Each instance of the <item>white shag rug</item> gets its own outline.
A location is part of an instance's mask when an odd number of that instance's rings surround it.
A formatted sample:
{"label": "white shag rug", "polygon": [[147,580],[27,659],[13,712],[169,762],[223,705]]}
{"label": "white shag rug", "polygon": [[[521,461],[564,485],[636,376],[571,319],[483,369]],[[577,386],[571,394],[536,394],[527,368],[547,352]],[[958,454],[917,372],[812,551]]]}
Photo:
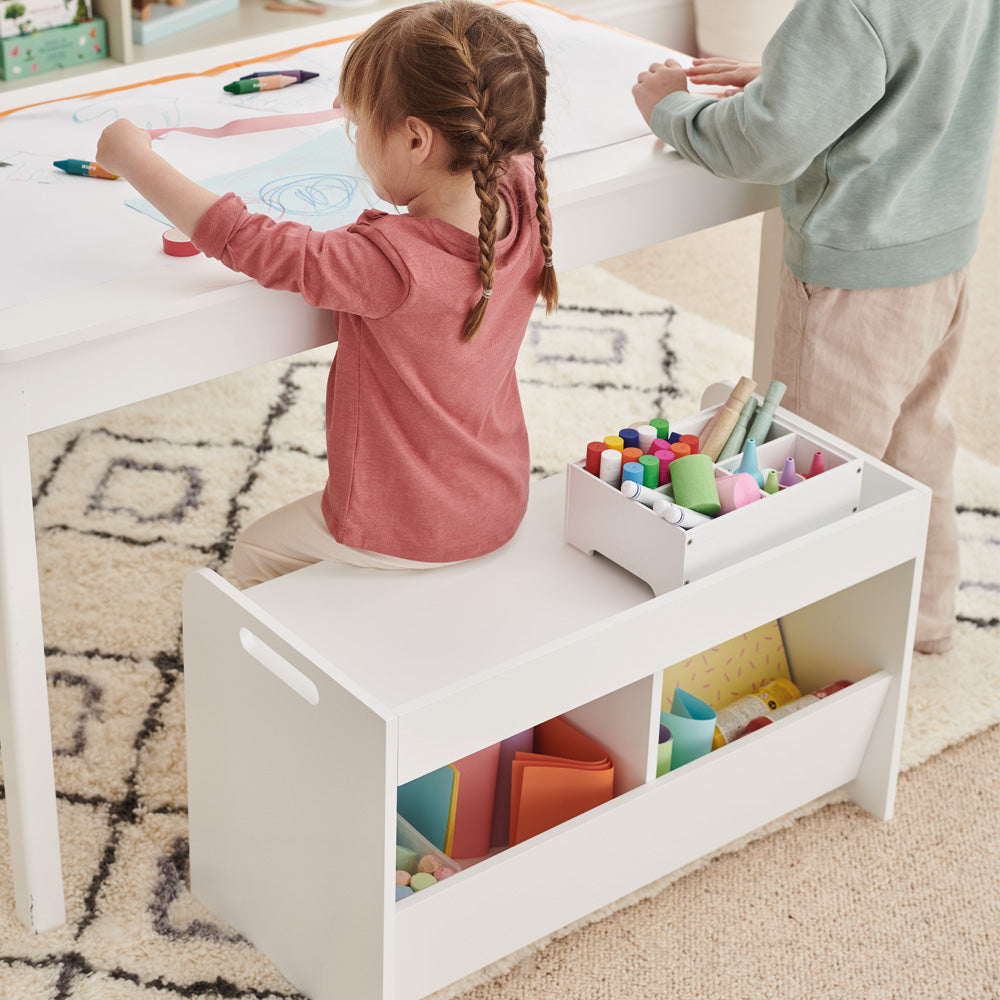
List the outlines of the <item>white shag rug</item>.
{"label": "white shag rug", "polygon": [[[5,815],[0,826],[0,997],[32,1000],[147,1000],[241,998],[288,1000],[301,997],[261,953],[216,920],[187,890],[187,843],[180,587],[186,572],[208,564],[225,575],[232,541],[242,526],[284,502],[321,487],[324,480],[323,391],[331,349],[326,348],[40,434],[31,439],[43,608],[68,922],[39,936],[27,933],[14,918]],[[696,412],[704,387],[751,371],[751,342],[637,290],[595,266],[561,276],[563,307],[550,318],[539,309],[526,338],[519,369],[537,476],[558,471],[592,439],[641,418]],[[1000,562],[998,554],[1000,468],[962,451],[957,468],[963,564],[957,646],[943,657],[916,657],[902,754],[905,769],[1000,721]],[[452,998],[523,959],[523,952],[438,994]],[[681,871],[581,923],[662,890]],[[795,821],[794,815],[752,837]]]}

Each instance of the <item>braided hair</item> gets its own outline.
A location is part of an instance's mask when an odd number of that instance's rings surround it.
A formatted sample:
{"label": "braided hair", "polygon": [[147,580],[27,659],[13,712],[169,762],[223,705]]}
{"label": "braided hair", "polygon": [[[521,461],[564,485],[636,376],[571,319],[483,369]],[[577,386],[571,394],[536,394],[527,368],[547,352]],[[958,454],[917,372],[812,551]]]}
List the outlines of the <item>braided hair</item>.
{"label": "braided hair", "polygon": [[558,290],[553,264],[546,174],[541,136],[545,112],[547,69],[537,38],[530,27],[490,5],[470,0],[435,0],[391,11],[358,37],[347,52],[340,80],[340,100],[351,113],[363,117],[375,133],[385,137],[409,116],[419,118],[441,134],[452,153],[451,171],[471,173],[480,205],[478,262],[482,293],[466,319],[461,338],[471,340],[482,323],[494,285],[496,240],[500,212],[499,175],[510,155],[532,153],[534,163],[536,212],[544,261],[536,286],[550,313],[557,306]]}

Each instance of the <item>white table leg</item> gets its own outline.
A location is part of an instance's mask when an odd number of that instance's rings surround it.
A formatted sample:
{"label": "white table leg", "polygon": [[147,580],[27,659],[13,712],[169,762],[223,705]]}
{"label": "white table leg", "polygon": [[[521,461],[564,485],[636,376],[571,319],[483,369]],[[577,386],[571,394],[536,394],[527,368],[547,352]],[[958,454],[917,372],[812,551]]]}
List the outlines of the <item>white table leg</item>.
{"label": "white table leg", "polygon": [[31,930],[42,931],[66,922],[56,804],[28,450],[23,391],[13,374],[0,373],[0,737],[17,917]]}
{"label": "white table leg", "polygon": [[754,344],[753,377],[757,383],[759,393],[764,395],[771,380],[780,270],[784,235],[784,224],[778,207],[763,212],[760,248],[757,305]]}

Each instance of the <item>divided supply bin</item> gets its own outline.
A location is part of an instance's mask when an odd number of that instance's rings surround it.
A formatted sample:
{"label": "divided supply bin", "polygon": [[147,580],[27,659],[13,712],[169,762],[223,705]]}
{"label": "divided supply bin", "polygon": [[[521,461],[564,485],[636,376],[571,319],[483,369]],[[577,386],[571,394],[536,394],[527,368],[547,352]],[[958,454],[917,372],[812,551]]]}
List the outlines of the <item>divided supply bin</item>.
{"label": "divided supply bin", "polygon": [[[351,568],[321,563],[240,593],[208,569],[191,574],[184,584],[184,628],[192,891],[271,958],[296,987],[315,1000],[417,1000],[840,786],[862,807],[886,819],[892,812],[930,491],[883,465],[829,438],[860,485],[850,510],[776,538],[757,552],[731,549],[729,560],[660,595],[616,562],[565,543],[564,523],[569,475],[533,483],[528,513],[516,539],[489,557],[427,573],[359,573]],[[608,750],[616,768],[612,800],[395,902],[396,787],[560,714]],[[805,694],[844,679],[850,687],[657,779],[656,763],[664,668],[778,618],[796,683]],[[815,431],[781,415],[782,427],[813,442]]]}
{"label": "divided supply bin", "polygon": [[[778,409],[767,440],[756,448],[759,468],[782,470],[787,458],[793,458],[796,469],[809,469],[815,451],[822,451],[825,470],[819,475],[690,529],[667,523],[646,506],[622,495],[621,491],[586,470],[582,459],[567,465],[565,535],[567,542],[588,553],[599,552],[647,582],[658,595],[822,527],[857,512],[861,485],[862,459],[860,453],[843,442],[824,435],[818,428]],[[715,411],[706,411],[670,426],[672,431],[698,435]],[[741,454],[715,464],[716,475],[731,474],[740,467]]]}

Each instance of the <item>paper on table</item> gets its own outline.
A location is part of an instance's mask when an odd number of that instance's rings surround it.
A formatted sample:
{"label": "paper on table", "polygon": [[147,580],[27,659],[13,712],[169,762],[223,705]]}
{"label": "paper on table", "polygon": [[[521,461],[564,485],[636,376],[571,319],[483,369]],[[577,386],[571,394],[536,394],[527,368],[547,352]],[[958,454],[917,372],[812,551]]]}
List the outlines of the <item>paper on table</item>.
{"label": "paper on table", "polygon": [[673,737],[670,769],[674,770],[693,760],[710,752],[716,723],[717,713],[705,702],[680,688],[674,690],[670,711],[661,711],[660,723],[668,727]]}
{"label": "paper on table", "polygon": [[[374,208],[389,212],[401,211],[375,197],[367,181],[357,168],[353,145],[342,127],[335,127],[274,159],[200,181],[203,186],[219,195],[232,191],[241,197],[251,211],[262,213],[274,219],[289,219],[305,223],[317,231],[324,231],[353,223],[366,208]],[[126,204],[154,218],[167,221],[155,208],[142,198],[129,198]]]}
{"label": "paper on table", "polygon": [[559,717],[535,727],[534,753],[516,753],[512,768],[511,823],[510,845],[514,845],[610,800],[613,792],[614,765],[604,748]]}

